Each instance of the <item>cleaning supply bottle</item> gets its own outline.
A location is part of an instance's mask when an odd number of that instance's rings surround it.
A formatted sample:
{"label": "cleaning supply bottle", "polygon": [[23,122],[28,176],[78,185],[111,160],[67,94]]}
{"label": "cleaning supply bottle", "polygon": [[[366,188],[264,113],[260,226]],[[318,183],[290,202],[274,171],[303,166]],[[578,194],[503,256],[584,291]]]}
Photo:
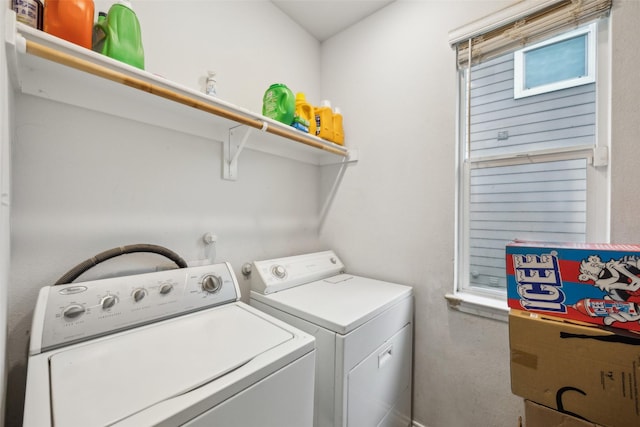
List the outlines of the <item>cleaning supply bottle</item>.
{"label": "cleaning supply bottle", "polygon": [[[313,107],[306,100],[304,93],[296,93],[295,110],[295,114],[293,126],[310,134],[315,135],[316,133],[316,126],[315,115]],[[296,121],[297,119],[301,127],[296,126]],[[306,130],[301,128],[302,126],[306,126]]]}
{"label": "cleaning supply bottle", "polygon": [[315,110],[316,124],[317,128],[316,135],[323,139],[330,141],[334,141],[333,116],[333,110],[332,112],[330,101],[326,100],[323,100],[320,107]]}
{"label": "cleaning supply bottle", "polygon": [[343,117],[340,108],[336,107],[333,114],[333,124],[334,138],[333,142],[340,145],[344,145]]}
{"label": "cleaning supply bottle", "polygon": [[97,23],[93,26],[92,43],[92,50],[96,52],[101,53],[103,49],[105,40],[106,38],[106,34],[103,29],[107,14],[108,13],[100,11],[98,17]]}
{"label": "cleaning supply bottle", "polygon": [[208,95],[213,96],[217,96],[217,89],[216,72],[214,71],[208,71],[208,74],[206,80],[205,89],[205,93]]}
{"label": "cleaning supply bottle", "polygon": [[43,22],[44,8],[43,3],[39,0],[12,0],[12,7],[16,14],[16,18],[18,22],[21,22],[34,28],[41,30],[43,29]]}
{"label": "cleaning supply bottle", "polygon": [[44,6],[44,15],[43,28],[45,32],[79,45],[88,49],[92,49],[92,39],[94,12],[94,4],[93,0],[46,0]]}
{"label": "cleaning supply bottle", "polygon": [[106,36],[103,48],[101,53],[112,58],[144,70],[144,53],[142,41],[140,24],[129,0],[119,0],[118,3],[113,4],[110,8],[106,18],[100,25]]}
{"label": "cleaning supply bottle", "polygon": [[293,121],[295,112],[295,98],[292,91],[285,85],[277,83],[279,84],[273,84],[268,88],[263,97],[263,103],[262,114],[267,117],[274,119],[287,125],[291,125]]}

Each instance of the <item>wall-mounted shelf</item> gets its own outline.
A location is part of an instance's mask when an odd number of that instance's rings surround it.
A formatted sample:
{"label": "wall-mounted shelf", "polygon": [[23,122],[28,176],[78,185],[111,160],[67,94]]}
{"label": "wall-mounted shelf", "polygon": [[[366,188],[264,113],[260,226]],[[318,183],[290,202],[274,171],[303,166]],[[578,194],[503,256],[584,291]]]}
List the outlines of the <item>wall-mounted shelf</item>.
{"label": "wall-mounted shelf", "polygon": [[[238,175],[232,161],[237,162],[240,152],[245,148],[261,151],[317,165],[343,163],[356,161],[355,154],[344,147],[301,132],[291,127],[245,109],[112,59],[17,22],[14,13],[8,13],[6,27],[7,60],[14,87],[20,92],[185,133],[218,140],[224,144],[224,178],[234,180]],[[250,136],[238,138],[238,134]]]}

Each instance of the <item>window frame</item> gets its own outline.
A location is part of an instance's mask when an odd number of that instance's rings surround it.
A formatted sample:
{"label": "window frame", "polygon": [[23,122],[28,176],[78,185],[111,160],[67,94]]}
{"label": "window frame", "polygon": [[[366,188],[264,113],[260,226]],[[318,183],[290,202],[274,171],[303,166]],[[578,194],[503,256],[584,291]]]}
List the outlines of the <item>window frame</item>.
{"label": "window frame", "polygon": [[[594,145],[540,151],[523,154],[514,154],[473,159],[475,164],[498,165],[515,160],[522,161],[546,161],[582,158],[587,159],[587,241],[609,242],[610,226],[610,170],[608,151],[610,136],[610,69],[611,65],[610,30],[609,19],[602,19],[587,26],[595,25],[593,30],[597,34],[595,46],[596,53],[595,64],[598,77],[595,81],[596,89],[596,132]],[[445,295],[450,307],[455,310],[503,321],[508,321],[508,308],[506,298],[506,289],[502,290],[475,288],[469,286],[469,205],[465,202],[470,190],[470,164],[467,151],[467,125],[470,121],[466,106],[466,93],[470,88],[470,83],[467,78],[469,68],[457,70],[458,80],[458,93],[456,107],[456,203],[455,210],[456,214],[453,292]]]}
{"label": "window frame", "polygon": [[[518,50],[514,51],[514,99],[518,99],[577,86],[596,82],[597,37],[597,22],[592,23],[535,44],[530,45]],[[557,81],[527,89],[525,85],[526,76],[525,57],[528,52],[556,44],[582,35],[586,35],[587,44],[586,53],[586,75],[570,79]]]}

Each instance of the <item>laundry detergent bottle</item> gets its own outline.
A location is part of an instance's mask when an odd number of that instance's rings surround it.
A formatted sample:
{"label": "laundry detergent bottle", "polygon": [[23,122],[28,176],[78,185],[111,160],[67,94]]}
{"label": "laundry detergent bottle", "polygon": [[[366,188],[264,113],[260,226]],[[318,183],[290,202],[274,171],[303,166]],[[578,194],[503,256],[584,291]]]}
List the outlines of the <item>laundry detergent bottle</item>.
{"label": "laundry detergent bottle", "polygon": [[106,19],[95,24],[100,26],[105,35],[104,44],[101,53],[107,56],[144,70],[144,52],[142,44],[141,30],[139,22],[129,0],[119,0],[119,2],[112,5],[108,12]]}
{"label": "laundry detergent bottle", "polygon": [[286,85],[278,83],[279,84],[273,84],[268,88],[263,97],[263,102],[262,115],[273,119],[290,126],[293,122],[296,107],[294,94]]}
{"label": "laundry detergent bottle", "polygon": [[334,140],[333,115],[333,110],[332,112],[330,101],[326,100],[322,100],[320,108],[319,106],[315,111],[316,125],[317,126],[316,135],[323,139],[333,142]]}
{"label": "laundry detergent bottle", "polygon": [[340,108],[336,107],[333,114],[333,125],[334,137],[333,142],[340,145],[344,145],[343,117]]}
{"label": "laundry detergent bottle", "polygon": [[[295,110],[295,114],[293,126],[308,133],[315,136],[316,132],[316,126],[314,110],[313,106],[306,101],[305,93],[296,93]],[[295,123],[299,123],[301,127],[297,127]],[[302,128],[302,127],[306,127],[306,129]]]}
{"label": "laundry detergent bottle", "polygon": [[92,40],[94,13],[95,8],[93,0],[46,0],[44,6],[44,11],[43,30],[48,33],[55,36],[89,49],[92,47]]}

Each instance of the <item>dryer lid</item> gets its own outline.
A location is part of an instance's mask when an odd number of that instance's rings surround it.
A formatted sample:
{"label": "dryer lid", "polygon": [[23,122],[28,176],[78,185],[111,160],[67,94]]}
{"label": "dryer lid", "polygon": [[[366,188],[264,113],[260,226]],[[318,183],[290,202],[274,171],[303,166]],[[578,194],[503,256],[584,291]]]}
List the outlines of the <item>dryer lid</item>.
{"label": "dryer lid", "polygon": [[341,274],[267,295],[262,295],[252,290],[251,298],[313,323],[340,334],[346,334],[367,322],[400,301],[412,295],[413,291],[411,287],[347,274]]}
{"label": "dryer lid", "polygon": [[130,331],[54,353],[50,358],[50,370],[52,417],[54,425],[108,425],[124,419],[157,403],[187,392],[217,379],[249,362],[257,356],[295,337],[291,333],[234,304],[224,306]]}

